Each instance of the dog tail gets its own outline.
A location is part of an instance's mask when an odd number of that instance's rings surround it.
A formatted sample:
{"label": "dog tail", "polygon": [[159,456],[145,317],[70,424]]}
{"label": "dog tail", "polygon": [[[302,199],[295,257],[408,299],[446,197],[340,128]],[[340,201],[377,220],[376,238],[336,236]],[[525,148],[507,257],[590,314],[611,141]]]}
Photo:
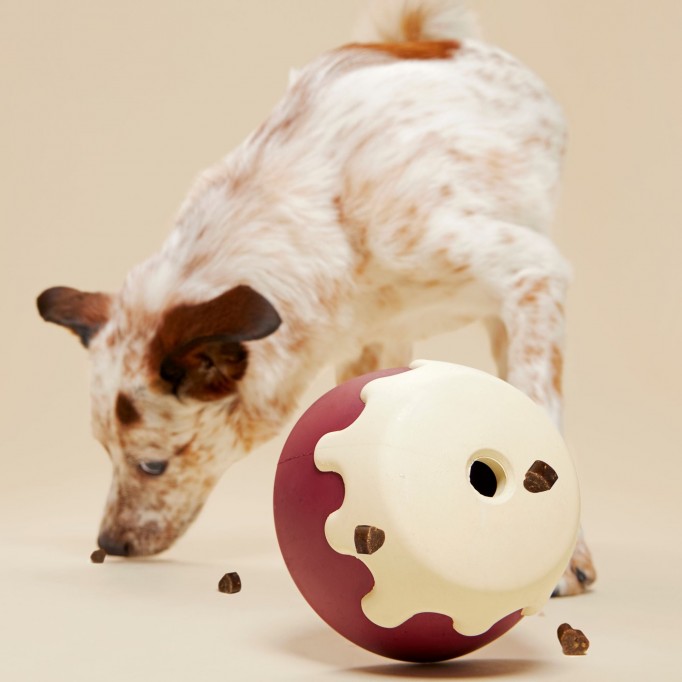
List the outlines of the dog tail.
{"label": "dog tail", "polygon": [[363,43],[392,43],[449,40],[458,40],[478,37],[480,34],[475,15],[468,8],[463,0],[370,0],[359,20],[353,33],[353,41]]}

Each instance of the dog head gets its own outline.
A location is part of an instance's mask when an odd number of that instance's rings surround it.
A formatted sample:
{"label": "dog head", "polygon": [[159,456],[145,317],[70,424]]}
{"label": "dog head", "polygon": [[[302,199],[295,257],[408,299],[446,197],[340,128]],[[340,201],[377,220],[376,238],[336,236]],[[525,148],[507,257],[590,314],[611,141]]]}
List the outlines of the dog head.
{"label": "dog head", "polygon": [[133,305],[122,295],[87,293],[64,287],[50,288],[38,297],[38,309],[44,319],[72,330],[90,352],[93,367],[91,391],[93,432],[110,456],[113,467],[113,480],[100,530],[98,542],[108,553],[128,556],[153,554],[168,548],[197,515],[214,484],[226,468],[248,450],[248,438],[244,436],[241,393],[251,373],[251,359],[245,343],[269,337],[282,323],[272,304],[248,286],[240,285],[202,303],[181,303],[153,311]]}

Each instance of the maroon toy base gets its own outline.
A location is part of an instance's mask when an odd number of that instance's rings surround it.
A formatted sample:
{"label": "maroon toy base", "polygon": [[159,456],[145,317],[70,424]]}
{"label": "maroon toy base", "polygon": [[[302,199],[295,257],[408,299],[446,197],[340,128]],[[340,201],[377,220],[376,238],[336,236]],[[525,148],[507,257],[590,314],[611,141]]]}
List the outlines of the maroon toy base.
{"label": "maroon toy base", "polygon": [[361,609],[361,600],[373,587],[374,581],[369,569],[357,558],[337,553],[328,545],[324,532],[324,525],[328,515],[341,506],[344,496],[344,485],[340,476],[332,472],[320,472],[315,466],[313,454],[318,440],[326,433],[344,429],[355,421],[365,407],[360,397],[361,388],[371,380],[411,370],[401,368],[370,373],[349,381],[331,390],[312,405],[296,424],[285,444],[278,464],[274,489],[274,512],[277,537],[286,564],[299,590],[318,615],[340,634],[356,644],[375,653],[394,659],[415,662],[433,662],[458,657],[483,646],[505,633],[523,617],[518,610],[499,621],[483,634],[471,637],[462,635],[454,630],[451,618],[442,614],[426,613],[417,614],[396,628],[383,628],[368,620]]}

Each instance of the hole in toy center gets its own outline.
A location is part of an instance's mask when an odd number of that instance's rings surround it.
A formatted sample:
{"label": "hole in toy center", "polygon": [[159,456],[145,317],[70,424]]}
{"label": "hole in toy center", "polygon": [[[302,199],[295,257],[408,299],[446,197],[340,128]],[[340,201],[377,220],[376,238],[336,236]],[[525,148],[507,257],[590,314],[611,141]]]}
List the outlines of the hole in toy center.
{"label": "hole in toy center", "polygon": [[471,484],[478,493],[486,497],[493,497],[497,491],[497,479],[494,472],[491,467],[481,460],[473,461],[470,471],[469,478]]}
{"label": "hole in toy center", "polygon": [[481,495],[485,497],[491,498],[500,494],[505,487],[506,477],[503,467],[496,461],[490,458],[484,457],[479,457],[472,462],[469,472],[469,481],[473,488]]}

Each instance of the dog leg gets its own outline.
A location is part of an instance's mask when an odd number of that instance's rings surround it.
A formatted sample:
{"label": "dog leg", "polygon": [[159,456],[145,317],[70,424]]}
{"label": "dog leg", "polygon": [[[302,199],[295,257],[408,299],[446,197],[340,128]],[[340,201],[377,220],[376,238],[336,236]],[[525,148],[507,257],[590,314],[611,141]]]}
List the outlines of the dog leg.
{"label": "dog leg", "polygon": [[[560,580],[552,596],[565,596],[579,594],[596,580],[596,575],[589,550],[585,542],[582,529],[581,528],[571,564]],[[485,319],[484,323],[489,332],[492,353],[498,368],[498,376],[506,380],[508,374],[507,369],[508,343],[506,328],[501,319],[497,317],[490,317]]]}
{"label": "dog leg", "polygon": [[[564,302],[570,274],[568,265],[551,241],[544,235],[532,230],[495,221],[480,220],[469,228],[476,230],[479,238],[470,253],[470,270],[499,303],[499,316],[486,320],[500,375],[548,410],[556,426],[561,430],[562,398],[562,376],[564,333]],[[581,531],[572,559],[555,592],[556,597],[582,593],[596,578],[596,573]],[[453,250],[453,264],[461,266],[463,253]]]}
{"label": "dog leg", "polygon": [[594,568],[590,552],[585,542],[583,532],[581,527],[571,561],[559,582],[552,595],[553,597],[562,596],[568,596],[580,594],[596,581],[596,572]]}
{"label": "dog leg", "polygon": [[407,342],[389,342],[373,343],[363,346],[358,356],[349,361],[341,363],[336,367],[336,382],[340,383],[372,371],[404,366],[410,363],[412,352],[412,345]]}
{"label": "dog leg", "polygon": [[530,229],[492,221],[477,220],[469,229],[477,233],[477,240],[469,245],[468,254],[464,254],[453,245],[453,265],[462,267],[462,258],[468,255],[470,273],[496,301],[497,315],[485,320],[491,339],[492,348],[500,375],[546,409],[557,426],[561,428],[562,389],[561,384],[564,336],[564,302],[570,274],[569,266],[553,244],[546,236]]}

